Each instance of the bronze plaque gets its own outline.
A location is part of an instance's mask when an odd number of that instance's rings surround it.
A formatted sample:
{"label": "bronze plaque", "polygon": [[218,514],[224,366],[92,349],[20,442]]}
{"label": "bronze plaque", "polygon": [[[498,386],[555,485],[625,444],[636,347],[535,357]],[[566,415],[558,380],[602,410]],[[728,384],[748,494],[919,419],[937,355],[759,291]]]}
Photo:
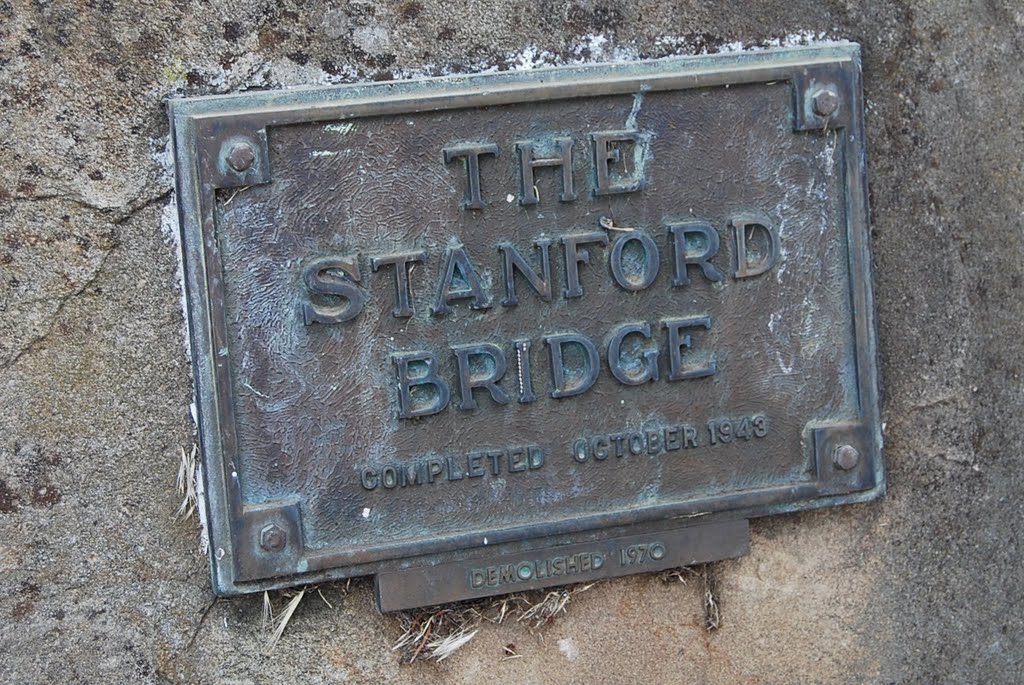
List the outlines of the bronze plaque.
{"label": "bronze plaque", "polygon": [[[835,45],[666,60],[177,100],[171,106],[214,586],[221,595],[375,573],[385,576],[441,568],[448,587],[381,604],[391,608],[479,594],[473,569],[500,568],[487,559],[567,559],[591,543],[605,561],[585,578],[648,569],[611,549],[676,540],[657,565],[738,553],[742,544],[698,547],[710,537],[676,530],[695,520],[727,532],[729,520],[872,499],[884,490],[869,263],[861,77],[858,47]],[[485,591],[516,590],[515,578]]]}

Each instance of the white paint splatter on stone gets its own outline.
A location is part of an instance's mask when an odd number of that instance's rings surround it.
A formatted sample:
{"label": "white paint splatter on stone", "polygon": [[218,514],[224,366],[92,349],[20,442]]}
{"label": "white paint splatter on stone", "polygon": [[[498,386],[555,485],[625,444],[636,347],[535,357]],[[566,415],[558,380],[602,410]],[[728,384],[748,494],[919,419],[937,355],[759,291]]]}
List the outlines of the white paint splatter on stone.
{"label": "white paint splatter on stone", "polygon": [[574,640],[570,638],[563,638],[558,640],[558,647],[560,651],[565,657],[571,661],[575,661],[579,655],[579,650]]}

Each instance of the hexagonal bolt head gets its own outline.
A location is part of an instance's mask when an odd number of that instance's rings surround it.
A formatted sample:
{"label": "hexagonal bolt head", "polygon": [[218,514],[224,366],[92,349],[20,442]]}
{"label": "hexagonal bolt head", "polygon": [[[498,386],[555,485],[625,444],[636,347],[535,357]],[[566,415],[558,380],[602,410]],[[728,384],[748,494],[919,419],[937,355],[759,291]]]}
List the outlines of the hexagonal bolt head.
{"label": "hexagonal bolt head", "polygon": [[278,552],[285,548],[287,540],[287,534],[285,530],[276,524],[269,524],[262,529],[260,535],[260,544],[263,549],[269,552]]}
{"label": "hexagonal bolt head", "polygon": [[837,468],[846,471],[853,469],[859,462],[860,455],[857,449],[850,445],[841,445],[835,449],[833,456],[833,462]]}
{"label": "hexagonal bolt head", "polygon": [[837,93],[833,90],[829,88],[823,88],[814,93],[812,97],[812,104],[814,112],[818,115],[824,117],[828,117],[835,113],[839,106],[839,98]]}
{"label": "hexagonal bolt head", "polygon": [[231,149],[227,157],[227,161],[230,167],[237,172],[243,172],[250,168],[255,161],[255,153],[251,145],[243,142],[235,144]]}

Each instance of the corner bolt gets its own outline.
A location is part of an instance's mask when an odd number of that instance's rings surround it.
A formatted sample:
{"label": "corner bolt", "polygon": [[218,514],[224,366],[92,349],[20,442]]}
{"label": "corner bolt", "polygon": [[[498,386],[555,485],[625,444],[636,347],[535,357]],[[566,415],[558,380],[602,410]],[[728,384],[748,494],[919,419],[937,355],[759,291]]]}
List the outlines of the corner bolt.
{"label": "corner bolt", "polygon": [[848,471],[854,468],[858,464],[860,457],[858,450],[849,444],[838,446],[835,450],[833,456],[833,462],[836,467],[844,471]]}
{"label": "corner bolt", "polygon": [[284,549],[287,541],[287,534],[285,530],[276,524],[271,524],[266,526],[261,530],[260,537],[260,545],[265,551],[272,552],[278,552]]}
{"label": "corner bolt", "polygon": [[242,142],[233,145],[227,156],[228,165],[235,171],[240,173],[249,169],[255,161],[255,153],[252,147],[249,143]]}
{"label": "corner bolt", "polygon": [[822,117],[829,117],[835,113],[839,106],[839,98],[837,93],[832,88],[823,88],[814,93],[812,97],[812,104],[814,113]]}

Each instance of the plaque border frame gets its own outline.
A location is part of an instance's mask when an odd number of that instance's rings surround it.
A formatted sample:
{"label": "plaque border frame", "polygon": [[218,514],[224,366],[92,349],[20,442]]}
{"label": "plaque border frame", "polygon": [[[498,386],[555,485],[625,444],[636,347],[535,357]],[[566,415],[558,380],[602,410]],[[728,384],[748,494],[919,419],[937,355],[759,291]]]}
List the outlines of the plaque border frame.
{"label": "plaque border frame", "polygon": [[[413,558],[428,560],[443,552],[456,559],[481,545],[479,534],[465,533],[411,543],[383,543],[357,550],[314,552],[304,549],[300,505],[295,501],[244,503],[239,480],[214,207],[218,190],[270,182],[266,131],[268,127],[394,114],[470,108],[526,102],[785,81],[793,88],[793,132],[835,131],[845,175],[845,205],[859,420],[852,423],[807,426],[804,437],[811,441],[816,479],[801,485],[789,485],[549,523],[513,526],[487,533],[491,545],[521,550],[548,541],[561,545],[599,535],[658,529],[664,521],[711,513],[710,520],[746,518],[873,500],[886,491],[878,385],[877,337],[873,306],[860,47],[852,42],[640,61],[545,68],[536,70],[255,92],[169,100],[168,106],[176,172],[176,190],[201,457],[201,505],[208,528],[213,590],[227,596],[407,568]],[[833,464],[834,450],[849,443],[856,446],[862,458],[855,468],[843,471]],[[239,172],[226,161],[231,148],[244,141],[256,152],[252,164]],[[838,95],[839,108],[824,117],[812,97],[824,87]],[[285,542],[271,554],[257,544],[269,526],[281,529]]]}

